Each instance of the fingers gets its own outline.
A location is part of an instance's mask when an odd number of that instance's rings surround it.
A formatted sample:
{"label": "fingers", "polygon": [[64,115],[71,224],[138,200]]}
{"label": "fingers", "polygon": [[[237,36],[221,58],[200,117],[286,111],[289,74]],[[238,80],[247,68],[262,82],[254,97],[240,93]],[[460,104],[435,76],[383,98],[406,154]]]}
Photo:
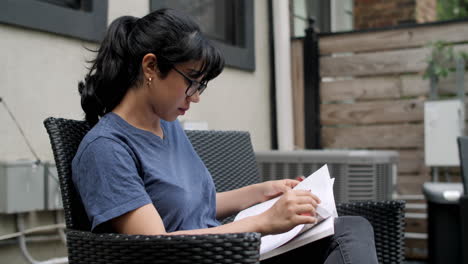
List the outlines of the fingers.
{"label": "fingers", "polygon": [[274,181],[273,180],[272,185],[276,192],[286,193],[288,191],[295,187],[299,182],[295,180],[287,179],[285,179],[283,180]]}
{"label": "fingers", "polygon": [[290,186],[288,187],[293,188],[300,183],[301,180],[285,179],[284,181],[285,185]]}
{"label": "fingers", "polygon": [[294,214],[290,216],[290,220],[296,225],[301,224],[309,224],[316,223],[318,219],[315,207],[310,204],[300,204],[302,205],[297,205],[293,208],[291,208],[290,212]]}
{"label": "fingers", "polygon": [[297,207],[297,216],[295,217],[298,224],[299,223],[304,224],[317,223],[318,220],[316,211],[316,207],[313,206],[309,204],[304,204]]}
{"label": "fingers", "polygon": [[269,190],[269,192],[283,192],[283,193],[291,189],[298,184],[298,181],[287,179],[283,179],[285,180],[277,180],[264,182]]}
{"label": "fingers", "polygon": [[303,215],[298,215],[296,218],[296,222],[299,224],[314,224],[318,222],[318,220],[317,218],[313,216]]}
{"label": "fingers", "polygon": [[277,186],[278,189],[283,193],[284,193],[292,189],[295,185],[293,186],[292,184],[294,183],[292,183],[288,180],[284,182],[280,182]]}
{"label": "fingers", "polygon": [[310,192],[310,190],[294,190],[294,191],[297,195],[304,196],[308,196],[312,198],[317,204],[321,203],[321,201],[317,196]]}
{"label": "fingers", "polygon": [[316,215],[316,207],[310,204],[302,204],[300,205],[299,205],[295,208],[296,214],[303,215],[317,216]]}
{"label": "fingers", "polygon": [[319,204],[321,203],[321,201],[318,196],[317,196],[312,193],[311,193],[314,200]]}
{"label": "fingers", "polygon": [[304,180],[305,180],[305,176],[299,176],[295,178],[297,179],[296,180],[300,182]]}
{"label": "fingers", "polygon": [[291,220],[297,224],[301,224],[316,223],[317,221],[317,214],[315,210],[315,207],[310,204],[300,204],[302,205],[298,205],[291,211],[295,211],[293,216],[291,216]]}
{"label": "fingers", "polygon": [[291,213],[295,215],[299,214],[315,216],[316,214],[316,210],[318,203],[314,198],[314,197],[310,192],[302,190],[298,190],[296,191],[291,191],[287,193],[283,199],[284,201],[284,206],[289,209],[287,210]]}
{"label": "fingers", "polygon": [[316,211],[318,204],[318,198],[309,191],[305,190],[289,190],[276,202],[272,208],[265,212],[266,217],[271,225],[271,233],[280,233],[289,230],[295,226],[301,224],[313,224],[317,222]]}
{"label": "fingers", "polygon": [[314,197],[303,195],[305,196],[298,196],[297,199],[297,203],[300,204],[311,204],[315,209],[318,205],[318,202],[314,199],[312,198]]}
{"label": "fingers", "polygon": [[292,191],[298,195],[314,196],[310,191],[311,190],[294,190]]}

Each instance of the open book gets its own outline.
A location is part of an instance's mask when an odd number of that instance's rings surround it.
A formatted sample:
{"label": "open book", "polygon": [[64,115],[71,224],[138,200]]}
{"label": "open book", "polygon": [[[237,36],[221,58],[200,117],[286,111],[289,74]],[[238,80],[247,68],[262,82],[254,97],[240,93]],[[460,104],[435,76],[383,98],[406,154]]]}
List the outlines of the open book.
{"label": "open book", "polygon": [[[260,256],[261,260],[269,258],[317,240],[334,234],[334,218],[337,217],[337,213],[333,193],[333,187],[334,179],[331,179],[329,173],[327,165],[324,166],[309,176],[297,185],[294,189],[299,190],[309,190],[320,198],[321,202],[316,209],[318,221],[316,224],[299,225],[287,232],[280,234],[263,236],[261,239]],[[281,197],[278,197],[253,206],[242,211],[236,216],[235,221],[251,216],[260,214],[269,209]]]}

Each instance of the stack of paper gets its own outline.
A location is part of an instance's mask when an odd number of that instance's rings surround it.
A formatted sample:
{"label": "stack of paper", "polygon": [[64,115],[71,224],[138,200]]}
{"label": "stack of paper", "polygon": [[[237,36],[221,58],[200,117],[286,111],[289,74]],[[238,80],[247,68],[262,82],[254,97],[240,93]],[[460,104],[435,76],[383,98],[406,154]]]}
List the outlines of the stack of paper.
{"label": "stack of paper", "polygon": [[[318,220],[317,224],[299,225],[287,232],[281,234],[262,236],[261,241],[260,254],[261,260],[275,256],[282,253],[309,243],[330,235],[334,235],[334,219],[337,215],[333,191],[333,187],[334,179],[331,179],[329,173],[327,165],[324,166],[309,176],[294,188],[296,190],[311,190],[311,192],[320,198],[321,202],[317,208]],[[255,205],[242,211],[236,216],[235,221],[251,216],[260,214],[271,208],[276,201],[280,199],[278,196],[277,198]]]}

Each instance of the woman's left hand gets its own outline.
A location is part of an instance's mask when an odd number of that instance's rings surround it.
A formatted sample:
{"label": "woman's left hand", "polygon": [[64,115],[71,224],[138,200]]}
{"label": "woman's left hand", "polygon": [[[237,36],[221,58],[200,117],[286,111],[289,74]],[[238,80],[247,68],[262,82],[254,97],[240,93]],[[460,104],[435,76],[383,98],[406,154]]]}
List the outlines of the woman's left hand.
{"label": "woman's left hand", "polygon": [[295,187],[299,182],[300,181],[289,179],[282,179],[284,180],[279,180],[263,182],[259,184],[259,193],[261,197],[260,203],[261,202],[266,201],[281,195],[282,194]]}

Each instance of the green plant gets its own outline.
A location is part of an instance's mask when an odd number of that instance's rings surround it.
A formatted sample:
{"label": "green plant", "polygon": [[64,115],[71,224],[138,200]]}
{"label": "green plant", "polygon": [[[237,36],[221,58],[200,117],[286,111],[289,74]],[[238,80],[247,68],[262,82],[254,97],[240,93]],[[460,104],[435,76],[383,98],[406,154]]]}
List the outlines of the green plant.
{"label": "green plant", "polygon": [[437,13],[437,18],[439,21],[442,20],[447,20],[458,19],[468,17],[468,0],[438,0],[436,9]]}
{"label": "green plant", "polygon": [[423,78],[425,79],[433,77],[437,80],[447,77],[450,72],[455,72],[456,68],[456,57],[462,57],[467,63],[468,59],[468,53],[462,51],[460,52],[455,52],[452,44],[442,41],[437,41],[427,45],[432,51],[426,59],[428,65],[425,71]]}

